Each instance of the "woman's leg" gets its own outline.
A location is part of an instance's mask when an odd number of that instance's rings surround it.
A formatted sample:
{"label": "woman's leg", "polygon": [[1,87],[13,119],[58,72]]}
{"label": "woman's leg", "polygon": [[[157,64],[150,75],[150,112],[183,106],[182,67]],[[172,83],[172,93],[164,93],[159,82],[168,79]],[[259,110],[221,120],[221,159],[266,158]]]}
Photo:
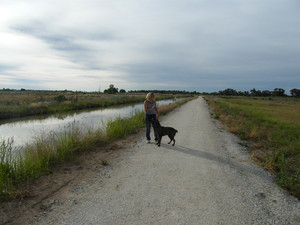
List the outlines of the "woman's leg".
{"label": "woman's leg", "polygon": [[157,132],[156,134],[156,129],[155,125],[156,115],[153,115],[152,118],[151,123],[153,128],[155,139],[156,142],[158,139]]}
{"label": "woman's leg", "polygon": [[146,114],[145,118],[146,126],[146,138],[149,142],[151,140],[150,136],[150,132],[151,122],[149,117],[150,116]]}

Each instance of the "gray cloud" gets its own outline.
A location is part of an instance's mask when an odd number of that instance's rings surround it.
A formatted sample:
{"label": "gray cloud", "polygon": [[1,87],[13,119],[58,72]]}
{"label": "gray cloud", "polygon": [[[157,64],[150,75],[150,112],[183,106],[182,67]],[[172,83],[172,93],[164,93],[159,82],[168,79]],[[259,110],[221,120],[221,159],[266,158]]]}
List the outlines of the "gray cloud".
{"label": "gray cloud", "polygon": [[47,26],[47,21],[43,23],[34,21],[29,24],[21,25],[15,25],[12,29],[35,37],[43,40],[51,45],[55,49],[65,51],[70,51],[72,52],[77,51],[81,52],[88,51],[92,51],[93,49],[77,42],[79,40],[84,40],[103,41],[112,40],[116,39],[112,34],[103,32],[104,33],[98,33],[94,32],[90,33],[84,33],[76,32],[78,33],[66,32],[60,30],[56,31],[51,30]]}
{"label": "gray cloud", "polygon": [[[255,0],[247,2],[240,0],[221,1],[195,0],[180,1],[176,0],[147,0],[143,1],[131,0],[124,2],[86,0],[74,3],[60,2],[60,9],[51,5],[36,1],[29,2],[21,13],[22,17],[18,18],[19,14],[11,15],[14,22],[3,24],[18,34],[33,37],[45,44],[44,49],[50,48],[46,53],[58,59],[51,65],[51,69],[61,74],[76,74],[90,85],[80,87],[84,90],[98,87],[97,82],[107,85],[114,82],[117,87],[129,89],[153,89],[157,86],[167,89],[179,89],[203,91],[214,91],[227,88],[231,88],[248,90],[253,88],[272,89],[280,86],[287,89],[299,88],[300,57],[299,30],[300,25],[299,4],[296,0],[288,0],[284,2],[277,0],[269,0],[263,1]],[[26,63],[17,72],[26,74],[35,73],[33,64]],[[13,5],[14,0],[5,2],[12,12],[19,4]],[[1,71],[14,69],[0,66]],[[35,12],[30,11],[34,4]],[[26,10],[32,14],[25,14]],[[45,69],[50,68],[45,64]],[[62,87],[67,84],[61,83]]]}
{"label": "gray cloud", "polygon": [[8,71],[13,70],[17,68],[17,65],[10,65],[4,64],[0,64],[0,73],[3,74],[4,74]]}
{"label": "gray cloud", "polygon": [[35,37],[43,41],[48,44],[55,50],[63,52],[63,56],[67,57],[71,61],[82,65],[84,69],[99,70],[103,69],[99,64],[98,60],[94,56],[96,50],[92,47],[83,42],[90,41],[94,42],[111,40],[115,39],[112,34],[106,33],[75,33],[60,31],[54,31],[47,27],[47,22],[43,23],[35,21],[25,25],[18,25],[13,27],[12,29],[19,32]]}

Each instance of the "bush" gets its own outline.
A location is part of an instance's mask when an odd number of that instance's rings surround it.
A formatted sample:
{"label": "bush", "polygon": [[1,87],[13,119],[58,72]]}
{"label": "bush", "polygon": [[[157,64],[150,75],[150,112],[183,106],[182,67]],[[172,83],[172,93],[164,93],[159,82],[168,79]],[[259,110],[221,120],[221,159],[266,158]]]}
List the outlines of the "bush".
{"label": "bush", "polygon": [[54,100],[58,102],[62,102],[67,100],[67,98],[63,95],[59,95],[55,97],[54,96]]}

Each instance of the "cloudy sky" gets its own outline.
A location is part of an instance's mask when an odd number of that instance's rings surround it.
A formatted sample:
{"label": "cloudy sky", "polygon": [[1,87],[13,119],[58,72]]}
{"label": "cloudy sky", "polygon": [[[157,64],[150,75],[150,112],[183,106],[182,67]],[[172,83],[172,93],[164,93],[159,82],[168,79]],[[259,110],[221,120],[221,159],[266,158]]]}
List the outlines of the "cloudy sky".
{"label": "cloudy sky", "polygon": [[300,0],[294,0],[136,0],[0,0],[0,88],[61,90],[102,91],[112,84],[119,89],[132,90],[148,89],[202,91],[212,92],[230,88],[243,91],[255,88],[261,90],[272,90],[276,88],[284,88],[288,93],[291,88],[300,88]]}

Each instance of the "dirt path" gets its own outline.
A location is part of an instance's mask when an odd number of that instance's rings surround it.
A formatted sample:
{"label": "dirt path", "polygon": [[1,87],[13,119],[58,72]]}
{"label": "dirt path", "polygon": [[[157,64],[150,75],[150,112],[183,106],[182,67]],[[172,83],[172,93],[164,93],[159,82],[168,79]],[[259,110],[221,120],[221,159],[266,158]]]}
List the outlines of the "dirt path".
{"label": "dirt path", "polygon": [[274,184],[271,176],[260,168],[253,164],[247,155],[246,149],[239,144],[239,140],[227,132],[211,120],[207,106],[203,99],[199,98],[188,103],[177,109],[161,120],[162,125],[175,127],[179,131],[175,138],[177,143],[174,147],[167,144],[168,138],[163,136],[161,148],[152,143],[147,145],[143,135],[134,147],[128,150],[111,165],[101,172],[96,174],[92,179],[87,177],[85,181],[65,193],[61,199],[54,199],[50,208],[37,218],[34,224],[80,224],[131,225],[160,224],[167,225],[182,224],[190,225],[195,224],[211,225],[218,224],[222,225],[287,224],[293,225],[300,224],[300,201],[288,195]]}

